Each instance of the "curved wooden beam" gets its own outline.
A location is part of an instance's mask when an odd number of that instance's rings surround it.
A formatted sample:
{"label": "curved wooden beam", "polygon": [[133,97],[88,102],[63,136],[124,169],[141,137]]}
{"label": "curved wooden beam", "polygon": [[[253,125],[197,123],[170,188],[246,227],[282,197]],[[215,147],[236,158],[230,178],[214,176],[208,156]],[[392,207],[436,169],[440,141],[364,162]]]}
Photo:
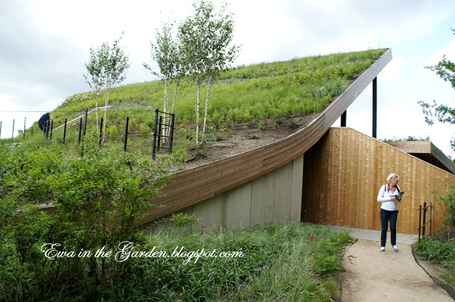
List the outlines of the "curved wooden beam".
{"label": "curved wooden beam", "polygon": [[222,193],[253,180],[290,162],[303,154],[317,142],[329,129],[358,96],[389,62],[392,58],[392,52],[389,48],[384,54],[355,80],[344,93],[329,104],[310,124],[293,134],[270,144],[231,157],[174,174],[171,178],[172,182],[163,189],[165,196],[157,199],[154,204],[166,206],[151,209],[144,223],[152,221]]}

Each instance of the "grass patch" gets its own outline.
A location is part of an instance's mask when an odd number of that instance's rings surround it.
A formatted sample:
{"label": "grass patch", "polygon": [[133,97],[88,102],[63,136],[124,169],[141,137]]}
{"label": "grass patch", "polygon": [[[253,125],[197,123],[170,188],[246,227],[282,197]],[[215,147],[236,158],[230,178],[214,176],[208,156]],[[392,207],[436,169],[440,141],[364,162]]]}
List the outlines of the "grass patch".
{"label": "grass patch", "polygon": [[[46,301],[235,301],[331,301],[334,296],[338,294],[338,285],[330,276],[341,267],[341,254],[343,247],[352,240],[348,232],[338,233],[325,226],[305,223],[278,224],[267,223],[262,226],[251,229],[239,230],[221,230],[204,233],[185,234],[168,228],[146,236],[145,242],[130,252],[164,251],[171,256],[137,257],[131,256],[123,262],[121,276],[115,283],[98,281],[93,278],[93,272],[86,269],[94,259],[88,258],[81,258],[78,264],[81,268],[78,275],[57,292],[50,291],[44,296],[39,294],[41,288],[49,288],[54,279],[40,279],[45,283],[35,283],[37,271],[11,260],[0,262],[0,300],[5,301],[23,300]],[[203,250],[217,257],[177,257],[174,251],[197,252]],[[221,257],[220,252],[241,252],[241,257]],[[37,252],[37,264],[50,261]],[[5,246],[1,249],[13,249],[11,245]],[[108,257],[106,261],[116,262]]]}
{"label": "grass patch", "polygon": [[329,276],[341,267],[340,251],[351,239],[347,233],[336,233],[325,226],[299,223],[278,225],[269,223],[260,227],[244,230],[223,230],[200,234],[183,235],[164,231],[150,236],[146,249],[166,250],[170,254],[177,247],[184,247],[184,251],[195,251],[203,249],[207,251],[241,251],[244,256],[236,258],[214,258],[204,257],[184,263],[186,259],[173,257],[167,258],[135,259],[130,275],[124,277],[124,284],[110,288],[107,298],[118,300],[142,299],[146,297],[152,301],[247,301],[251,300],[270,301],[298,301],[307,300],[330,301],[332,295],[337,294],[336,285]]}
{"label": "grass patch", "polygon": [[[209,125],[218,128],[230,123],[257,123],[267,119],[299,116],[320,111],[336,97],[343,93],[352,81],[371,65],[384,53],[384,49],[298,58],[282,62],[263,63],[233,68],[221,74],[212,87],[208,116]],[[126,116],[135,121],[129,128],[131,133],[151,134],[155,108],[162,110],[164,84],[162,80],[125,85],[114,88],[111,93],[107,118],[109,131],[108,135],[113,137],[122,136]],[[83,114],[85,108],[95,109],[96,94],[92,92],[85,92],[68,97],[52,114],[55,127],[63,124],[65,118],[69,120]],[[180,83],[175,106],[176,124],[182,123],[186,125],[195,122],[195,113],[196,85],[187,78]],[[99,107],[104,105],[105,91],[100,91],[98,98]],[[96,124],[95,114],[91,114],[88,127],[93,128]],[[170,98],[173,99],[174,83],[169,86]],[[201,96],[205,96],[207,85],[202,85]],[[63,129],[59,129],[55,136],[61,139]],[[77,133],[77,126],[73,126],[68,132]],[[201,103],[201,113],[205,110],[205,102]],[[39,132],[36,122],[33,126],[35,133]],[[77,140],[77,134],[74,134],[70,140]],[[99,112],[100,119],[104,112]],[[17,140],[22,140],[20,135]]]}

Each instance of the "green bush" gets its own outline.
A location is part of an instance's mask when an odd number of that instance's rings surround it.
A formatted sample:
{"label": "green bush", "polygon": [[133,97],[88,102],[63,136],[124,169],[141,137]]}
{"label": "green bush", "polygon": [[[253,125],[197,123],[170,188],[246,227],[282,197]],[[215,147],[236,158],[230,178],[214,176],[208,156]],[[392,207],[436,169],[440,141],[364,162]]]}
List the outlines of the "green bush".
{"label": "green bush", "polygon": [[[107,251],[115,249],[119,242],[126,240],[135,241],[139,246],[145,242],[142,231],[137,226],[152,205],[151,200],[158,195],[161,187],[168,178],[164,168],[171,164],[167,159],[158,164],[154,163],[132,152],[124,152],[111,148],[99,148],[96,135],[87,135],[81,147],[79,155],[51,145],[40,147],[25,144],[13,147],[0,144],[0,300],[40,300],[55,293],[70,294],[85,284],[103,285],[117,282],[128,269],[130,263],[118,263],[111,258],[95,257],[78,257],[80,251],[93,256],[101,247]],[[50,211],[45,211],[40,208],[51,205]]]}
{"label": "green bush", "polygon": [[446,231],[437,236],[427,237],[423,237],[417,245],[416,243],[415,250],[416,254],[423,257],[428,260],[439,264],[454,271],[455,271],[455,239],[448,239]]}
{"label": "green bush", "polygon": [[[83,157],[45,146],[38,148],[25,145],[11,148],[1,144],[0,165],[0,224],[0,300],[52,300],[57,296],[69,300],[99,300],[134,301],[145,299],[152,301],[184,300],[190,301],[249,300],[297,300],[304,299],[331,300],[324,288],[331,282],[323,282],[319,279],[339,268],[340,259],[337,254],[350,239],[347,233],[337,235],[324,226],[298,223],[278,225],[271,223],[248,230],[222,230],[206,233],[204,224],[193,226],[195,233],[187,235],[163,229],[163,231],[145,236],[142,231],[134,227],[151,205],[150,200],[159,193],[159,187],[167,178],[160,172],[168,163],[158,166],[132,154],[109,148],[99,148],[96,137],[87,136],[82,146]],[[184,247],[185,251],[207,250],[242,252],[242,257],[211,258],[205,257],[189,260],[180,257],[132,257],[122,262],[115,261],[113,257],[92,257],[102,246],[105,252],[116,250],[119,242],[126,240],[134,243],[134,251],[149,251],[155,248],[171,254],[177,247]],[[199,220],[193,216],[176,215],[171,218],[184,227]],[[50,248],[52,243],[60,253],[69,252],[51,260],[45,257],[43,251]],[[39,205],[53,203],[53,213],[40,210]],[[88,253],[91,257],[79,257],[79,252]],[[71,251],[75,251],[77,256],[71,257]],[[332,283],[330,292],[336,292]]]}

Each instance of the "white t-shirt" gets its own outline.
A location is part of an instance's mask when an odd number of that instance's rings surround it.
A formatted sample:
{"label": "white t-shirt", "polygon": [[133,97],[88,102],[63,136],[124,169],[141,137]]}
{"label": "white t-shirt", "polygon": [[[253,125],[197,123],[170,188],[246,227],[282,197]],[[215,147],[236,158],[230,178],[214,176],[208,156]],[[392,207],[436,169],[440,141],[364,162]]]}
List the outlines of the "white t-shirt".
{"label": "white t-shirt", "polygon": [[389,185],[383,185],[379,191],[379,193],[377,199],[378,202],[382,202],[381,209],[387,210],[390,211],[397,211],[397,200],[391,200],[392,195],[393,196],[399,196],[399,189],[395,189],[395,191],[393,191],[389,190]]}

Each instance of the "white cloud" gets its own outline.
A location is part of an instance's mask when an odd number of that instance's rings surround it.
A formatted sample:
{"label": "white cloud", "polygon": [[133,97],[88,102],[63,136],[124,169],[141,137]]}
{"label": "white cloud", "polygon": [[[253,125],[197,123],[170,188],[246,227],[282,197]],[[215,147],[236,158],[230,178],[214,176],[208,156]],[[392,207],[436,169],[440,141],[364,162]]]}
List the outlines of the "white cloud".
{"label": "white cloud", "polygon": [[443,56],[445,55],[447,59],[451,61],[455,61],[455,37],[453,38],[452,38],[448,44],[438,51],[437,51],[429,58],[424,61],[422,67],[427,66],[432,66],[438,64],[438,62],[442,60]]}
{"label": "white cloud", "polygon": [[[235,43],[243,46],[236,64],[249,64],[267,61],[283,60],[311,55],[362,50],[370,48],[392,47],[394,58],[378,77],[380,105],[378,135],[407,136],[429,133],[433,136],[444,137],[441,141],[449,141],[448,126],[444,125],[443,130],[425,125],[417,100],[453,100],[453,89],[428,70],[422,68],[439,61],[443,53],[454,53],[455,41],[448,30],[440,35],[440,26],[455,16],[455,7],[452,0],[442,0],[435,4],[433,0],[393,0],[375,1],[353,0],[288,0],[269,2],[254,0],[231,0],[229,7],[234,16],[235,24]],[[86,0],[74,1],[44,0],[17,0],[0,2],[0,39],[2,43],[0,50],[0,94],[1,110],[30,110],[45,111],[54,108],[71,95],[90,90],[82,76],[85,71],[84,63],[88,61],[90,48],[115,39],[124,31],[122,43],[129,54],[132,65],[128,71],[125,83],[143,82],[155,78],[141,66],[145,62],[151,63],[149,44],[163,20],[170,18],[178,21],[192,13],[192,1],[185,0],[151,1]],[[365,126],[365,120],[371,119],[371,86],[364,92],[348,111],[348,125],[364,128],[366,133],[371,134],[371,125]],[[391,128],[389,121],[390,110],[406,115],[406,119],[399,120],[399,127]],[[0,120],[12,119],[13,115],[0,113]],[[23,113],[15,115],[17,120],[23,119]],[[215,0],[218,8],[224,0]],[[440,43],[446,39],[451,43]]]}

